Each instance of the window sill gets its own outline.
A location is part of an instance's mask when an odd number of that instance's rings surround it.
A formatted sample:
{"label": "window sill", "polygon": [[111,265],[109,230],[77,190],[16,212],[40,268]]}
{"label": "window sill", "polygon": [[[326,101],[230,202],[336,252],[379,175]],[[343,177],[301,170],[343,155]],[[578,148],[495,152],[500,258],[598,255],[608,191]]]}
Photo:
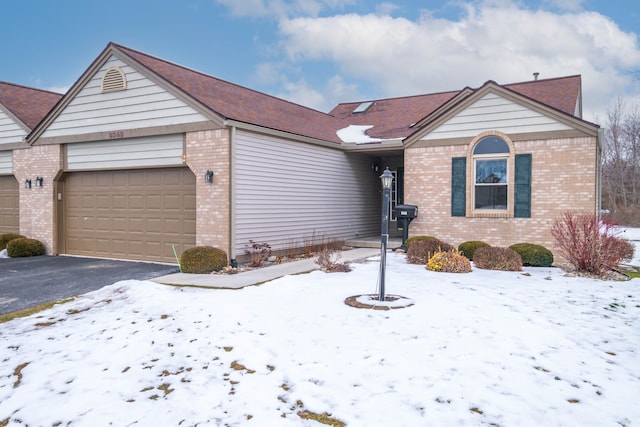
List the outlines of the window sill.
{"label": "window sill", "polygon": [[511,218],[512,216],[510,212],[506,210],[474,210],[471,214],[471,218]]}

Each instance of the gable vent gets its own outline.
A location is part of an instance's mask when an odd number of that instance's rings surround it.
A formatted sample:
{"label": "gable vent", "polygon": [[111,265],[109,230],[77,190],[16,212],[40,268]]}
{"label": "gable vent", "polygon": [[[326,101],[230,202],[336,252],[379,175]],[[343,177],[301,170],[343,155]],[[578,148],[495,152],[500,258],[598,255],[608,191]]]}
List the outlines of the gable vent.
{"label": "gable vent", "polygon": [[125,76],[121,69],[116,67],[107,69],[103,77],[102,82],[102,92],[110,92],[124,90],[126,89],[126,81]]}

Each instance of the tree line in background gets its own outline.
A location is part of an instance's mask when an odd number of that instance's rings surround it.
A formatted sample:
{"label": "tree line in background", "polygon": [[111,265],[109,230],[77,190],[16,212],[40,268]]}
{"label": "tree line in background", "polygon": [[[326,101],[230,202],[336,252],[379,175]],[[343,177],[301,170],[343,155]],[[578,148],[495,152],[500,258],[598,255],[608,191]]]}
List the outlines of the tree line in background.
{"label": "tree line in background", "polygon": [[622,99],[618,99],[616,103],[608,109],[602,160],[602,208],[606,211],[612,220],[621,225],[636,227],[640,226],[640,105],[636,104],[627,109]]}

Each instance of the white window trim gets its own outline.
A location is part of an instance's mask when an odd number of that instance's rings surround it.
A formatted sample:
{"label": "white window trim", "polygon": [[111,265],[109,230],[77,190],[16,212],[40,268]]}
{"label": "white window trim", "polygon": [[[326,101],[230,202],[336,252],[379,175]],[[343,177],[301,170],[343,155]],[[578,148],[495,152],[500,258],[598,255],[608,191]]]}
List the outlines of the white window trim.
{"label": "white window trim", "polygon": [[[510,151],[509,153],[481,154],[473,155],[473,166],[472,197],[472,211],[480,213],[505,213],[509,212],[511,201],[509,184],[511,175],[510,172],[510,166],[512,154]],[[504,183],[499,183],[489,184],[493,186],[502,185],[507,188],[507,194],[506,207],[503,209],[488,209],[476,208],[475,197],[476,199],[476,186],[478,186],[476,179],[477,168],[476,165],[477,160],[500,160],[502,159],[506,160],[506,179]],[[480,186],[484,186],[481,183]]]}

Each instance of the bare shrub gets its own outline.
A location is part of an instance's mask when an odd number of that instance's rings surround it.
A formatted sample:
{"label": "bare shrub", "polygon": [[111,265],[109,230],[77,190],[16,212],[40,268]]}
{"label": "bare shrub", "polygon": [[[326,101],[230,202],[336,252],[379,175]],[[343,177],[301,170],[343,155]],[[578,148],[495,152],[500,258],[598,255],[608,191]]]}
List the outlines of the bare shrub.
{"label": "bare shrub", "polygon": [[315,262],[319,265],[322,271],[329,272],[348,272],[352,270],[348,263],[343,262],[339,262],[341,256],[339,253],[335,253],[335,250],[330,247],[330,245],[325,245],[318,253],[318,257]]}
{"label": "bare shrub", "polygon": [[452,245],[435,238],[430,238],[432,239],[414,241],[407,249],[407,261],[412,264],[420,264],[425,265],[428,261],[432,254],[438,251],[442,251],[446,252],[455,249]]}
{"label": "bare shrub", "polygon": [[577,270],[583,272],[600,275],[616,267],[623,261],[633,258],[634,246],[628,241],[618,237],[619,229],[615,224],[607,221],[600,221],[595,214],[583,212],[565,212],[552,226],[551,233],[558,245],[561,256]]}
{"label": "bare shrub", "polygon": [[489,246],[478,248],[474,253],[474,262],[477,267],[483,269],[510,271],[522,271],[522,260],[519,254],[510,248],[500,247],[493,247]]}
{"label": "bare shrub", "polygon": [[249,265],[252,267],[257,267],[261,266],[264,261],[271,255],[271,246],[267,243],[258,243],[252,240],[249,240],[250,245],[245,250],[246,255],[250,256],[251,260]]}

